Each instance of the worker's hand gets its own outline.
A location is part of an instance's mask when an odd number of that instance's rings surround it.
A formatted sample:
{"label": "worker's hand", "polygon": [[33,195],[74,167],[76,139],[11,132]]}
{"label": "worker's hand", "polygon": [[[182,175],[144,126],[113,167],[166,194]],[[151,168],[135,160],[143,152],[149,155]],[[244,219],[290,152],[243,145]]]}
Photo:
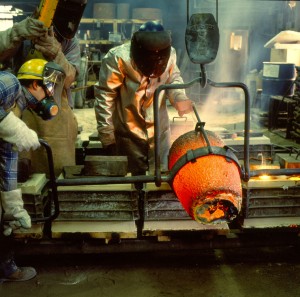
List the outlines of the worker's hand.
{"label": "worker's hand", "polygon": [[18,151],[23,151],[23,150],[27,151],[31,150],[29,149],[35,150],[40,147],[40,143],[36,132],[33,130],[28,128],[25,123],[25,125],[27,129],[24,129],[23,132],[23,140],[18,144],[16,144]]}
{"label": "worker's hand", "polygon": [[29,40],[33,40],[40,37],[44,36],[47,32],[48,29],[44,26],[44,23],[36,19],[34,19],[30,17],[29,17],[18,23],[15,23],[12,28],[12,34],[13,38],[15,41],[20,40],[25,40],[25,39]]}
{"label": "worker's hand", "polygon": [[35,40],[35,48],[40,52],[49,60],[54,60],[58,54],[61,50],[61,45],[55,37],[54,34],[53,27],[50,27],[46,35],[39,38]]}
{"label": "worker's hand", "polygon": [[3,230],[4,228],[4,235],[9,236],[13,230],[18,229],[22,227],[27,229],[31,228],[32,224],[31,223],[31,219],[26,209],[24,209],[24,203],[22,197],[22,192],[20,188],[10,191],[5,191],[1,192],[1,201],[4,212],[4,219],[5,215],[9,217],[10,221],[4,221]]}
{"label": "worker's hand", "polygon": [[178,112],[178,114],[181,118],[184,114],[187,114],[193,111],[193,101],[188,99],[186,100],[184,100],[175,102],[175,107]]}
{"label": "worker's hand", "polygon": [[20,229],[22,227],[19,221],[14,220],[12,221],[4,222],[3,225],[3,235],[6,236],[10,236],[14,230]]}

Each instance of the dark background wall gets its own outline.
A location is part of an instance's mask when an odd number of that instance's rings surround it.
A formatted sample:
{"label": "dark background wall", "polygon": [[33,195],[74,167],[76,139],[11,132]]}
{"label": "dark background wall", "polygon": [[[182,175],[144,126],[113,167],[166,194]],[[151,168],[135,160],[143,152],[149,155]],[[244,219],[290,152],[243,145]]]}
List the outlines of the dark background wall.
{"label": "dark background wall", "polygon": [[[220,48],[215,63],[210,66],[212,74],[219,78],[243,80],[246,74],[253,69],[261,70],[263,61],[269,61],[270,55],[270,49],[264,48],[264,44],[282,30],[299,30],[299,22],[297,17],[300,6],[298,1],[296,8],[292,9],[288,6],[289,1],[244,0],[138,0],[88,0],[83,18],[93,18],[94,3],[129,3],[131,11],[135,8],[159,8],[162,12],[162,19],[165,29],[172,32],[173,45],[176,49],[178,53],[178,64],[184,68],[184,75],[189,74],[185,70],[198,71],[198,65],[194,65],[186,58],[185,39],[185,32],[187,20],[192,13],[212,13],[217,20],[220,30]],[[241,51],[235,52],[230,51],[228,45],[228,39],[231,32],[241,31],[243,36],[243,46]],[[39,3],[39,1],[1,1],[1,4],[6,4],[13,5],[24,10],[27,14],[31,14],[34,9]],[[228,69],[228,64],[231,68],[230,72]]]}

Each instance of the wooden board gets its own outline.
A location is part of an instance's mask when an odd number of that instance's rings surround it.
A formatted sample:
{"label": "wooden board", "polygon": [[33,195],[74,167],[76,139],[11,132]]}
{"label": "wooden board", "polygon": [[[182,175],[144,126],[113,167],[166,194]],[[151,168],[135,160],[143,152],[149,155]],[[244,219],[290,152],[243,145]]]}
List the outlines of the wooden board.
{"label": "wooden board", "polygon": [[137,233],[136,226],[134,221],[71,221],[67,222],[65,221],[61,222],[56,220],[52,224],[52,238],[59,238],[63,236],[63,234],[80,233],[84,234],[88,233],[92,238],[103,238],[108,240],[112,237],[112,233],[116,233],[122,238],[137,238]]}
{"label": "wooden board", "polygon": [[155,221],[145,221],[143,230],[147,232],[149,236],[161,234],[161,232],[170,231],[193,231],[214,230],[221,230],[225,231],[229,230],[228,224],[227,223],[217,224],[213,225],[213,224],[209,225],[201,224],[191,219],[189,220],[177,220]]}
{"label": "wooden board", "polygon": [[37,173],[35,173],[30,176],[30,177],[26,182],[18,184],[18,188],[21,188],[23,194],[41,194],[43,188],[44,188],[48,181],[46,177],[46,174],[42,173],[43,174]]}
{"label": "wooden board", "polygon": [[32,227],[29,229],[21,228],[13,231],[13,237],[16,238],[28,238],[41,239],[43,236],[43,230],[44,224],[32,224]]}
{"label": "wooden board", "polygon": [[292,227],[296,225],[300,225],[300,217],[283,217],[281,218],[253,218],[245,219],[243,224],[243,228],[251,229],[252,228],[264,228],[285,227]]}

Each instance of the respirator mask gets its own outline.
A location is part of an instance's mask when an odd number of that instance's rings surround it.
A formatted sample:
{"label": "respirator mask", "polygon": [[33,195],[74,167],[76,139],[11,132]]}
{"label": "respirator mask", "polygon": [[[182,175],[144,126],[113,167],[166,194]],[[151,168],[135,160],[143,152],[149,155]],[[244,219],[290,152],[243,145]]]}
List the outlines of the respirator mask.
{"label": "respirator mask", "polygon": [[28,103],[29,107],[39,116],[44,120],[49,120],[58,114],[59,109],[61,105],[61,98],[63,90],[65,78],[65,72],[61,66],[54,62],[49,62],[43,59],[32,59],[25,62],[20,68],[18,72],[17,77],[20,81],[32,80],[36,80],[39,86],[41,86],[44,92],[45,96],[43,99],[39,100],[33,96]]}
{"label": "respirator mask", "polygon": [[39,116],[44,120],[50,120],[58,114],[61,103],[61,96],[63,89],[65,76],[61,69],[57,67],[58,65],[52,62],[48,62],[44,67],[42,88],[44,89],[45,94],[45,98],[39,101],[35,102],[35,104],[31,106],[35,113]]}

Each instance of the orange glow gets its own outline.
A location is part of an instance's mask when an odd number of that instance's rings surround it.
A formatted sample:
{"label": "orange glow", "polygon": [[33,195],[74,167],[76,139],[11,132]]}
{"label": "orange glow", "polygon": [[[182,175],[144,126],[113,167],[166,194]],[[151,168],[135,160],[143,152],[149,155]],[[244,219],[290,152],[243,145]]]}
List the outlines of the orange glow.
{"label": "orange glow", "polygon": [[268,175],[263,175],[259,176],[259,179],[264,180],[268,180],[272,179],[272,177]]}

